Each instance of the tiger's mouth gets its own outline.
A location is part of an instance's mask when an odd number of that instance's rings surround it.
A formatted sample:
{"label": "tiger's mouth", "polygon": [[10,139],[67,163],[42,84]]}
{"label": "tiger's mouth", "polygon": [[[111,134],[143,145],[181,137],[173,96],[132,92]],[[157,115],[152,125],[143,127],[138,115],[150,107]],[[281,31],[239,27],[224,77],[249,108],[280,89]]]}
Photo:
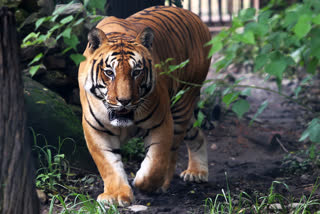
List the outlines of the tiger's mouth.
{"label": "tiger's mouth", "polygon": [[111,121],[116,120],[125,121],[123,122],[128,121],[133,121],[134,113],[132,110],[129,110],[125,108],[124,108],[120,110],[115,110],[113,109],[109,111],[109,120]]}

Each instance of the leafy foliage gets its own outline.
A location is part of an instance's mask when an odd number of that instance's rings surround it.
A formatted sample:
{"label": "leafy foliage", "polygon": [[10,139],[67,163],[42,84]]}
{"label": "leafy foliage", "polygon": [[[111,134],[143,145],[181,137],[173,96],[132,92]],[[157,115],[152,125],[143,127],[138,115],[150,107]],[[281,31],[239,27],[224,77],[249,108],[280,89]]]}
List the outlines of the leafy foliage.
{"label": "leafy foliage", "polygon": [[[259,72],[265,75],[266,79],[275,78],[278,88],[278,94],[294,102],[301,104],[298,96],[302,86],[298,86],[295,91],[296,98],[289,97],[281,93],[281,86],[283,77],[294,74],[297,70],[305,69],[309,75],[303,80],[301,84],[307,84],[317,72],[320,62],[320,44],[319,40],[320,36],[320,1],[305,0],[301,3],[294,4],[284,10],[274,11],[272,9],[275,5],[284,3],[286,2],[280,0],[276,1],[270,1],[268,6],[262,9],[257,13],[254,8],[250,8],[240,11],[237,17],[234,17],[231,27],[223,30],[210,41],[206,44],[211,46],[209,57],[218,52],[223,56],[213,65],[217,72],[227,68],[232,64],[244,64],[248,63],[253,65],[253,72]],[[250,88],[262,89],[274,92],[274,91],[255,86],[244,86],[239,84],[241,79],[233,85],[227,88],[224,93],[222,101],[228,106],[232,105],[232,109],[240,119],[249,109],[250,104],[238,96]],[[312,142],[320,142],[320,135],[319,118],[315,118],[304,133],[301,139],[306,139],[308,136]],[[266,108],[268,102],[264,102],[259,109],[254,119]],[[243,91],[235,90],[237,88],[247,88]],[[301,106],[310,111],[311,109],[303,105]],[[217,86],[220,84],[212,83]]]}
{"label": "leafy foliage", "polygon": [[48,191],[56,191],[57,189],[56,187],[60,185],[62,176],[67,176],[71,175],[70,170],[69,162],[65,159],[65,155],[61,153],[61,148],[65,142],[74,140],[67,138],[61,141],[59,137],[59,147],[57,148],[48,144],[44,137],[45,144],[46,145],[42,147],[38,145],[38,141],[37,139],[40,135],[35,134],[35,132],[31,129],[33,136],[34,144],[33,149],[36,153],[39,166],[36,173],[36,184],[37,188],[42,189]]}
{"label": "leafy foliage", "polygon": [[142,139],[140,138],[132,138],[125,144],[121,146],[122,154],[124,161],[138,160],[142,160],[144,157],[145,152],[144,143]]}
{"label": "leafy foliage", "polygon": [[51,214],[56,213],[54,210],[55,205],[55,201],[61,202],[60,203],[60,205],[62,209],[59,213],[64,214],[83,213],[83,214],[87,213],[102,214],[118,214],[120,213],[115,205],[110,204],[109,206],[105,206],[105,204],[100,202],[98,202],[90,197],[91,196],[76,193],[72,193],[66,197],[64,197],[60,195],[55,195],[52,199],[50,205],[49,212],[47,213]]}
{"label": "leafy foliage", "polygon": [[[30,66],[29,72],[31,76],[35,75],[42,63],[42,61],[50,49],[56,48],[58,43],[60,47],[64,47],[60,54],[68,55],[72,61],[77,65],[86,58],[80,53],[79,54],[78,46],[80,42],[78,36],[80,36],[77,28],[84,23],[85,19],[90,19],[89,14],[91,13],[86,9],[86,17],[80,17],[80,13],[73,15],[69,15],[65,17],[61,15],[64,10],[74,2],[72,0],[70,3],[63,6],[57,9],[53,12],[51,16],[42,17],[38,19],[35,23],[35,32],[31,32],[24,38],[20,47],[25,48],[31,46],[36,46],[41,45],[45,47],[44,53],[41,53],[34,57],[32,61],[27,65]],[[92,9],[95,5],[92,0],[86,5]],[[100,16],[90,20],[91,22],[95,22],[104,17]],[[105,1],[99,1],[99,4],[104,4]]]}

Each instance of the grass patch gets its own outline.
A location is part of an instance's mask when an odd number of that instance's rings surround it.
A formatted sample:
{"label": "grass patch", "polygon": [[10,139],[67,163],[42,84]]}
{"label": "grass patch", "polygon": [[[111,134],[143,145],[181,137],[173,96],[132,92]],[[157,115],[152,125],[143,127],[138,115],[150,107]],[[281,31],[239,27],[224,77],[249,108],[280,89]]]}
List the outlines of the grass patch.
{"label": "grass patch", "polygon": [[[95,214],[120,214],[120,213],[115,205],[111,205],[107,206],[105,204],[98,202],[87,195],[73,193],[68,196],[64,198],[60,195],[56,195],[52,198],[49,209],[49,214],[59,213],[62,214],[71,214],[75,213],[80,214],[88,214],[86,213]],[[60,204],[55,204],[57,202]]]}
{"label": "grass patch", "polygon": [[285,189],[289,191],[289,187],[285,183],[277,181],[273,181],[269,190],[268,194],[263,195],[256,193],[252,196],[245,192],[241,192],[240,194],[236,195],[232,195],[227,185],[227,192],[223,188],[221,194],[217,194],[215,198],[206,198],[204,208],[204,213],[209,214],[241,214],[252,213],[256,214],[273,213],[279,213],[284,214],[288,213],[297,214],[309,214],[313,213],[320,214],[319,208],[320,204],[320,200],[314,197],[314,193],[319,189],[319,184],[318,179],[309,196],[304,195],[299,199],[289,198],[275,191],[275,185],[282,185]]}

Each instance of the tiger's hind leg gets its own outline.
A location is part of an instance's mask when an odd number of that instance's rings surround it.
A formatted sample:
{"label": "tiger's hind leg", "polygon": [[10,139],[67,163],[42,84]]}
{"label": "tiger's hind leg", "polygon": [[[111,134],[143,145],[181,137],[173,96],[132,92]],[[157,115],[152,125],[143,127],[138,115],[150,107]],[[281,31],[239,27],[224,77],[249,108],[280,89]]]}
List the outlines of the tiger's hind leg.
{"label": "tiger's hind leg", "polygon": [[184,181],[199,182],[207,182],[208,180],[208,169],[207,146],[207,142],[205,137],[202,131],[197,127],[193,127],[194,117],[193,117],[190,124],[186,135],[184,139],[187,146],[189,159],[188,164],[188,168],[180,174],[180,176]]}

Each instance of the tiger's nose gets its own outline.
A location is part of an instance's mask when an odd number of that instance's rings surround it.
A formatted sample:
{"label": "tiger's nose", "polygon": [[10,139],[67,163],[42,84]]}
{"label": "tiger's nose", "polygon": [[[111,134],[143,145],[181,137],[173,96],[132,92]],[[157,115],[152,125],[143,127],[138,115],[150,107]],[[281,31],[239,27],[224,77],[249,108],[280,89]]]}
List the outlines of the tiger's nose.
{"label": "tiger's nose", "polygon": [[117,96],[116,100],[122,104],[124,106],[128,105],[131,101],[131,99],[119,99]]}

